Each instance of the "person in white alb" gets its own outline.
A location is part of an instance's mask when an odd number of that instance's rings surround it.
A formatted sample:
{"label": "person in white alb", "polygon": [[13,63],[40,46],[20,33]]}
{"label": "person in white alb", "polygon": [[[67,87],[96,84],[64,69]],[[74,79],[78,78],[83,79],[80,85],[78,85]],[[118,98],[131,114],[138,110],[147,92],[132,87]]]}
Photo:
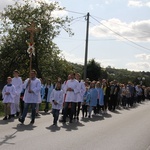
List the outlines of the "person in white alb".
{"label": "person in white alb", "polygon": [[52,113],[54,118],[53,123],[53,125],[57,126],[57,122],[59,117],[59,112],[62,108],[63,104],[63,90],[61,88],[61,82],[58,81],[56,84],[56,85],[55,89],[53,89],[51,94],[50,97],[50,101],[52,105]]}
{"label": "person in white alb", "polygon": [[22,91],[22,79],[23,78],[19,77],[19,71],[18,70],[14,70],[13,72],[13,76],[14,76],[12,79],[12,85],[14,85],[17,93],[16,94],[14,98],[14,103],[11,104],[11,115],[13,118],[15,114],[18,118],[20,111],[20,104],[19,106],[20,102],[20,95]]}
{"label": "person in white alb", "polygon": [[11,84],[12,80],[12,78],[11,77],[7,77],[7,85],[5,85],[2,91],[2,97],[4,105],[4,109],[5,117],[4,116],[3,120],[11,119],[10,110],[11,103],[12,105],[14,102],[14,98],[16,94],[15,86]]}
{"label": "person in white alb", "polygon": [[19,121],[22,123],[24,123],[26,115],[27,115],[28,109],[31,104],[32,111],[31,112],[31,122],[29,123],[33,124],[35,121],[36,106],[36,102],[37,104],[40,100],[41,102],[41,97],[40,93],[41,89],[41,81],[36,77],[37,73],[35,70],[32,70],[30,74],[30,78],[26,79],[24,83],[23,88],[25,89],[24,98],[23,96],[24,104],[24,108],[22,116],[19,119]]}
{"label": "person in white alb", "polygon": [[75,106],[75,111],[74,118],[78,120],[79,120],[79,116],[81,104],[82,101],[83,103],[83,95],[84,95],[86,90],[85,85],[83,81],[81,81],[81,75],[78,73],[76,73],[76,76],[75,76],[78,82],[79,82],[78,85],[79,92],[77,94],[77,102]]}
{"label": "person in white alb", "polygon": [[71,111],[69,115],[70,121],[70,123],[72,123],[73,115],[75,111],[75,104],[77,101],[77,94],[79,91],[78,86],[79,82],[75,79],[75,73],[71,73],[70,75],[70,79],[66,82],[66,84],[64,88],[64,91],[66,94],[64,107],[63,118],[62,122],[64,123],[66,122],[67,112],[69,105],[71,106]]}

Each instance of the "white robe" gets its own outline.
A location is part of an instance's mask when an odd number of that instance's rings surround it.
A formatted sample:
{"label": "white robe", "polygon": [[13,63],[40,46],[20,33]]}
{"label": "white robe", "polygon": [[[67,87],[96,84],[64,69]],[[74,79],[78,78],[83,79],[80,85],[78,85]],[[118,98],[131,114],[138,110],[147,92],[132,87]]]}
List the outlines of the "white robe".
{"label": "white robe", "polygon": [[85,85],[83,81],[80,81],[78,84],[79,93],[78,91],[77,96],[77,102],[83,102],[83,95],[84,95],[86,90]]}
{"label": "white robe", "polygon": [[[67,81],[66,84],[64,88],[64,90],[66,94],[65,102],[77,102],[77,94],[79,91],[78,86],[79,82],[75,79],[71,80],[73,79],[71,79]],[[72,88],[74,90],[72,91],[67,91],[68,88]]]}
{"label": "white robe", "polygon": [[[58,109],[58,110],[62,109],[63,103],[63,91],[61,90],[56,90],[54,88],[50,96],[50,101],[52,105],[53,110],[54,109]],[[53,101],[54,100],[59,104],[55,105]]]}
{"label": "white robe", "polygon": [[34,92],[32,93],[27,92],[29,91],[29,85],[27,85],[29,80],[29,79],[30,78],[26,79],[23,85],[23,87],[25,90],[24,96],[23,99],[25,103],[40,103],[41,101],[41,93],[40,95],[41,87],[41,81],[37,78],[36,77],[33,81],[32,79],[30,85],[30,90],[31,90]]}
{"label": "white robe", "polygon": [[[5,85],[2,91],[3,103],[14,103],[14,98],[16,94],[15,86],[13,85],[9,86]],[[7,92],[11,93],[8,95],[4,94]]]}
{"label": "white robe", "polygon": [[20,94],[22,91],[22,81],[21,77],[16,77],[18,78],[15,77],[13,78],[12,79],[12,83],[15,87],[17,94],[18,95],[20,96]]}
{"label": "white robe", "polygon": [[12,84],[14,85],[16,90],[16,94],[14,98],[14,103],[11,104],[11,114],[16,114],[16,112],[20,112],[20,105],[19,107],[20,100],[20,96],[22,89],[22,81],[21,77],[16,77],[12,78]]}

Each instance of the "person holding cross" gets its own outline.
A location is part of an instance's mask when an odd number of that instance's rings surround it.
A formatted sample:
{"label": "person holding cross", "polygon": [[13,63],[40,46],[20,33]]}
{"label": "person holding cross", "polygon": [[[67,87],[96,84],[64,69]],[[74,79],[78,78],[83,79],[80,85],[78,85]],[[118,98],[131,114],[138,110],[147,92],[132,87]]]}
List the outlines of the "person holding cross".
{"label": "person holding cross", "polygon": [[35,70],[32,70],[30,73],[30,78],[26,79],[23,85],[24,90],[25,88],[24,98],[23,96],[24,104],[24,108],[22,116],[19,118],[19,122],[21,122],[23,124],[25,120],[25,118],[27,114],[29,106],[31,106],[32,110],[31,115],[31,122],[29,123],[34,124],[35,120],[36,108],[36,104],[39,103],[37,102],[41,100],[40,89],[41,91],[41,81],[36,77],[37,73]]}

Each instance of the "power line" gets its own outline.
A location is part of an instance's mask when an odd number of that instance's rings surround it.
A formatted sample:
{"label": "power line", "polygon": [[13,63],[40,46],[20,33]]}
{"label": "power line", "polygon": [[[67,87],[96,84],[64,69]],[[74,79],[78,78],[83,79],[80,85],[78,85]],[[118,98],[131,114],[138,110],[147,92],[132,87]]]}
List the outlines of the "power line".
{"label": "power line", "polygon": [[[74,38],[70,37],[72,38],[60,37],[55,37],[57,38],[66,40],[79,41],[85,41],[85,39],[78,39]],[[91,41],[111,41],[112,40],[112,41],[117,39],[90,39],[88,40]]]}
{"label": "power line", "polygon": [[[88,41],[106,41],[110,40],[108,41],[113,40],[117,40],[115,39],[104,39],[92,40],[91,39]],[[136,48],[138,47],[135,47],[135,46],[128,43],[124,41],[123,40],[124,43],[131,46],[132,47]],[[95,26],[97,25],[93,23],[91,21],[90,24],[93,24]],[[138,48],[138,49],[142,51],[139,47]],[[105,31],[102,29],[101,29],[101,30]],[[139,36],[138,38],[140,38]],[[141,38],[142,38],[142,37],[141,36]]]}
{"label": "power line", "polygon": [[117,35],[130,42],[137,46],[147,50],[150,51],[150,49],[140,45],[132,41],[125,37],[124,37],[115,31],[111,29],[99,21],[93,17],[91,15],[91,19],[92,18],[99,23],[104,26],[104,27],[108,29]]}
{"label": "power line", "polygon": [[73,21],[75,21],[69,24],[72,25],[76,23],[77,22],[81,21],[81,19],[82,19],[86,16],[81,16],[83,17],[78,17],[72,20]]}
{"label": "power line", "polygon": [[77,20],[75,19],[80,19],[85,17],[85,14],[84,16],[73,18],[72,21]]}
{"label": "power line", "polygon": [[[107,21],[108,22],[110,22],[117,25],[125,27],[130,29],[134,29],[130,27],[125,25],[114,22],[109,20],[105,19],[95,16],[94,17],[96,18]],[[144,33],[150,33],[150,32],[144,31],[139,31],[137,32]]]}
{"label": "power line", "polygon": [[75,12],[77,11],[66,10],[66,11],[77,14],[83,14],[81,15],[85,14],[84,15],[87,13]]}

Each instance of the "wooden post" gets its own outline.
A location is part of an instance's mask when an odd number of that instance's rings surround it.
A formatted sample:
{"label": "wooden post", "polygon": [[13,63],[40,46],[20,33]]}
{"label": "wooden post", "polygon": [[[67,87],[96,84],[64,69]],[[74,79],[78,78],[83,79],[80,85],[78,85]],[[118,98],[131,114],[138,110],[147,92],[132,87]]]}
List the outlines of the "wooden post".
{"label": "wooden post", "polygon": [[88,43],[89,29],[89,18],[90,14],[88,12],[87,15],[87,22],[86,35],[86,41],[85,45],[86,43],[85,48],[85,56],[84,69],[84,77],[83,78],[85,82],[87,75],[87,64],[88,50]]}

